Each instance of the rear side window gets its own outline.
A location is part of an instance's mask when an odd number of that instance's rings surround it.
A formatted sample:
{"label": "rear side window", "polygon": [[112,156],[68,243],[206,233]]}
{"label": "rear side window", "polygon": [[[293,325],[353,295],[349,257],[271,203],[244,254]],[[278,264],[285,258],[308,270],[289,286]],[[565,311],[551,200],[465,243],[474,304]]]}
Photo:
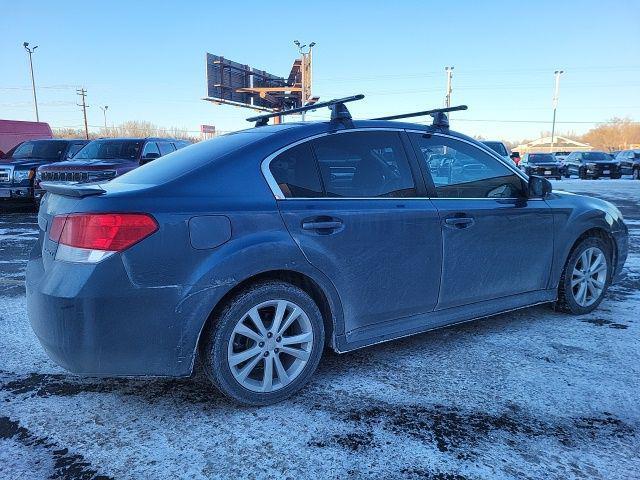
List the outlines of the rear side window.
{"label": "rear side window", "polygon": [[354,132],[329,135],[312,141],[326,195],[330,197],[347,197],[351,198],[374,197],[411,197],[416,196],[414,180],[399,134],[395,132],[372,131],[374,132]]}
{"label": "rear side window", "polygon": [[310,198],[323,196],[318,170],[309,143],[307,142],[289,149],[279,155],[270,162],[269,166],[270,170],[280,189],[286,198]]}
{"label": "rear side window", "polygon": [[410,135],[417,149],[419,158],[423,161],[429,172],[435,187],[437,197],[442,198],[515,198],[521,196],[523,187],[521,178],[499,160],[489,155],[478,148],[456,140],[434,136],[430,138],[425,138],[421,135]]}

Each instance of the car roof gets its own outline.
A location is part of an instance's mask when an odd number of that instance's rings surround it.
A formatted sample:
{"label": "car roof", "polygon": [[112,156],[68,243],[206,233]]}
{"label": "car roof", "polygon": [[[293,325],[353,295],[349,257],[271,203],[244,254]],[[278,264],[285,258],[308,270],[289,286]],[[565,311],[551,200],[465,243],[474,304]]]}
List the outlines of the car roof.
{"label": "car roof", "polygon": [[104,140],[127,141],[168,141],[172,142],[177,141],[189,141],[189,140],[173,138],[169,137],[101,137],[99,138],[93,139],[90,141],[99,140]]}

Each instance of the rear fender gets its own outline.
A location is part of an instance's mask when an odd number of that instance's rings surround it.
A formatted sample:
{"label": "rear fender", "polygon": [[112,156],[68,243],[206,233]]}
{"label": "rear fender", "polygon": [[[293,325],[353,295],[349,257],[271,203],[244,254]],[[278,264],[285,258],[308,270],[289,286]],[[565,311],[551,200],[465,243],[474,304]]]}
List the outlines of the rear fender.
{"label": "rear fender", "polygon": [[251,278],[272,271],[289,271],[307,276],[317,284],[326,296],[331,310],[334,336],[344,332],[343,312],[341,302],[337,292],[330,280],[308,262],[298,247],[286,232],[278,233],[273,231],[266,234],[257,234],[232,241],[212,251],[208,257],[200,266],[180,302],[176,307],[176,316],[183,319],[182,332],[180,340],[180,349],[185,358],[189,353],[192,357],[192,367],[196,356],[200,336],[211,314],[219,303],[233,288]]}

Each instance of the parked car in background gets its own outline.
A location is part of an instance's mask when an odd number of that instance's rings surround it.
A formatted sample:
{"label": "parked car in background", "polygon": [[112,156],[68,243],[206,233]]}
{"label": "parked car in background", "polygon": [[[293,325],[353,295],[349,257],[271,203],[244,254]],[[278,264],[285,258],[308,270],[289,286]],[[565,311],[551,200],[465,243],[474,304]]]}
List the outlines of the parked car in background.
{"label": "parked car in background", "polygon": [[92,182],[107,181],[167,154],[171,153],[190,144],[188,141],[168,138],[118,138],[114,139],[96,139],[86,145],[76,154],[72,160],[44,166],[38,169],[36,178],[37,186],[35,194],[40,198],[44,192],[39,186],[39,182]]}
{"label": "parked car in background", "polygon": [[37,122],[10,120],[0,120],[0,158],[13,148],[20,143],[28,140],[43,139],[49,139],[53,138],[52,130],[48,124],[43,122]]}
{"label": "parked car in background", "polygon": [[526,153],[522,159],[519,166],[522,171],[528,175],[535,175],[554,178],[561,180],[563,174],[561,164],[552,153]]}
{"label": "parked car in background", "polygon": [[632,175],[634,179],[640,180],[640,149],[633,150],[624,150],[619,152],[614,160],[620,164],[621,173],[624,175]]}
{"label": "parked car in background", "polygon": [[483,139],[482,143],[497,153],[507,161],[513,165],[517,165],[514,158],[513,154],[509,154],[509,150],[503,142],[499,141],[488,140],[484,141]]}
{"label": "parked car in background", "polygon": [[331,121],[263,125],[267,117],[257,117],[258,127],[205,141],[148,164],[103,184],[43,184],[47,189],[38,218],[40,233],[26,268],[26,295],[30,322],[43,348],[55,362],[80,375],[115,375],[190,376],[199,363],[212,384],[239,403],[261,405],[280,401],[298,391],[310,378],[327,346],[340,353],[467,320],[485,317],[531,305],[553,302],[557,310],[578,314],[589,313],[600,304],[611,282],[619,278],[628,251],[628,230],[617,207],[603,200],[553,191],[548,179],[526,175],[476,140],[449,130],[445,114],[435,115],[434,125],[378,120],[352,120],[345,105],[334,100]]}
{"label": "parked car in background", "polygon": [[559,152],[554,152],[553,154],[560,165],[560,172],[564,177],[569,178],[569,175],[567,174],[566,165],[566,161],[565,163],[566,157],[572,152],[566,151],[557,151]]}
{"label": "parked car in background", "polygon": [[46,164],[59,163],[74,156],[89,141],[81,139],[52,139],[48,140],[32,140],[23,142],[8,151],[0,161],[0,198],[22,199],[31,201],[35,199],[34,191],[35,187],[35,175],[38,167]]}
{"label": "parked car in background", "polygon": [[588,152],[572,152],[565,160],[566,171],[568,176],[577,175],[580,179],[607,177],[614,179],[618,179],[622,176],[620,165],[610,154],[602,151],[592,151]]}

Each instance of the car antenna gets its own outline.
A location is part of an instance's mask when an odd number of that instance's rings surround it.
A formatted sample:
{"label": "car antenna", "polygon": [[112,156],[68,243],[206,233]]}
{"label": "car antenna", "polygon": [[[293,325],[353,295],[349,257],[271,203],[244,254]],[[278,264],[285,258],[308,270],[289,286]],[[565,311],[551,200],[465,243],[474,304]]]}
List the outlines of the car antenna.
{"label": "car antenna", "polygon": [[353,126],[351,114],[344,104],[350,102],[363,99],[364,94],[359,94],[351,96],[335,99],[323,102],[316,103],[278,112],[274,112],[267,114],[246,118],[246,120],[252,122],[256,122],[255,126],[258,127],[267,125],[270,118],[294,114],[325,107],[329,107],[331,111],[331,122],[342,123],[345,127],[349,128]]}
{"label": "car antenna", "polygon": [[425,116],[429,115],[433,117],[432,127],[444,130],[449,130],[449,122],[446,113],[448,112],[466,110],[468,109],[467,105],[460,105],[458,106],[441,108],[424,111],[380,117],[371,119],[372,120],[393,120],[421,116]]}

